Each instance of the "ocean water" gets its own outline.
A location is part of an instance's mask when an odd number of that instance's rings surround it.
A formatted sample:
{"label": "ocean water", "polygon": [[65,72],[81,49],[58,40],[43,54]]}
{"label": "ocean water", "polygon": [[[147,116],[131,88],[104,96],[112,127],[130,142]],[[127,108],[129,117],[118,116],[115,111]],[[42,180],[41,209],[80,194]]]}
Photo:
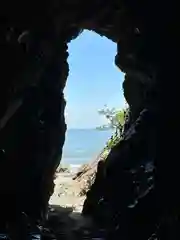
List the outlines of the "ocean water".
{"label": "ocean water", "polygon": [[66,137],[65,144],[63,148],[63,153],[61,163],[64,164],[77,165],[81,165],[89,162],[96,158],[97,156],[105,146],[106,143],[111,136],[112,134],[112,130],[98,131],[100,130],[92,129],[68,129],[66,133]]}

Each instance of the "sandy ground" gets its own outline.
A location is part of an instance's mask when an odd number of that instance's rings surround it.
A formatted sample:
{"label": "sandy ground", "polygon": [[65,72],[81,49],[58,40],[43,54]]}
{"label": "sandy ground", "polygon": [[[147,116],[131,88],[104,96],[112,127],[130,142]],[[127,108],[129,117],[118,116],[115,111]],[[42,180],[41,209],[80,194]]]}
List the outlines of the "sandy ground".
{"label": "sandy ground", "polygon": [[73,177],[76,175],[73,168],[71,173],[57,173],[54,181],[55,185],[54,192],[50,200],[50,209],[48,221],[46,226],[51,229],[55,236],[56,237],[52,239],[63,240],[61,239],[72,240],[88,239],[95,240],[102,240],[106,239],[107,234],[105,230],[99,227],[90,216],[85,216],[81,214],[84,201],[86,196],[80,196],[79,194],[86,184],[88,179],[84,178],[73,180]]}
{"label": "sandy ground", "polygon": [[85,198],[85,196],[81,197],[79,195],[80,188],[78,183],[76,180],[72,180],[73,174],[69,173],[58,173],[54,182],[55,184],[54,194],[52,196],[49,203],[51,204],[49,205],[57,205],[63,207],[70,208],[68,207],[73,208],[74,213],[75,212],[81,212],[82,210],[83,203]]}
{"label": "sandy ground", "polygon": [[[85,196],[81,197],[79,195],[80,189],[80,185],[78,181],[72,179],[73,175],[75,174],[67,173],[58,173],[54,182],[55,184],[54,194],[52,196],[49,202],[51,206],[51,208],[55,210],[55,217],[56,215],[58,219],[57,223],[59,221],[62,223],[58,225],[58,229],[62,224],[67,227],[61,227],[61,232],[63,232],[63,230],[65,235],[66,235],[70,235],[68,238],[66,237],[66,239],[80,239],[84,239],[84,237],[78,235],[78,237],[76,238],[74,237],[75,232],[82,235],[90,234],[93,231],[91,229],[93,224],[91,219],[86,217],[84,218],[81,214],[83,205],[85,198]],[[89,239],[94,239],[92,238],[86,238]],[[54,213],[52,212],[51,216]],[[82,229],[86,229],[86,230],[82,230]],[[87,231],[88,228],[89,230]]]}

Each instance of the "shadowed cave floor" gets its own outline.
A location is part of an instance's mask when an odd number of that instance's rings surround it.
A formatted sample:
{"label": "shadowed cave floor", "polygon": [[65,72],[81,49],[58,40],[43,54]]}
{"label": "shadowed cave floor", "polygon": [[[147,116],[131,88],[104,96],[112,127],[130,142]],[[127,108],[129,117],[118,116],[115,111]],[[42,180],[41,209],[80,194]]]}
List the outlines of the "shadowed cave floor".
{"label": "shadowed cave floor", "polygon": [[50,231],[53,230],[52,231],[56,237],[57,240],[62,239],[68,240],[75,239],[91,239],[98,240],[105,239],[105,233],[102,229],[98,229],[92,222],[90,218],[84,217],[78,212],[73,212],[73,208],[63,208],[59,206],[55,206],[51,205],[51,210],[49,214],[49,218],[47,222],[47,226]]}
{"label": "shadowed cave floor", "polygon": [[[64,208],[60,206],[51,205],[50,207],[49,216],[47,221],[44,225],[43,227],[37,228],[30,230],[27,238],[15,238],[17,239],[22,240],[20,239],[33,240],[69,240],[84,239],[101,240],[105,239],[105,233],[104,231],[99,229],[95,226],[93,226],[92,222],[90,219],[83,217],[80,213],[76,212],[73,212],[73,208],[68,207]],[[0,240],[5,239],[9,240],[14,239],[14,238],[8,236],[10,235],[6,233],[0,233]]]}

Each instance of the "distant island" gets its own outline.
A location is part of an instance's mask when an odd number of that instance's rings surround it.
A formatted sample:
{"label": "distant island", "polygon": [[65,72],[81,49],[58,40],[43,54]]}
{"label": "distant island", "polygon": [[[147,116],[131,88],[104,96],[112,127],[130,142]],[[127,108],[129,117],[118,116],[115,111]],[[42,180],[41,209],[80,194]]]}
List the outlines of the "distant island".
{"label": "distant island", "polygon": [[67,131],[91,131],[98,130],[97,127],[93,127],[95,128],[67,128]]}
{"label": "distant island", "polygon": [[105,125],[103,126],[96,127],[96,130],[105,131],[112,129],[110,126]]}

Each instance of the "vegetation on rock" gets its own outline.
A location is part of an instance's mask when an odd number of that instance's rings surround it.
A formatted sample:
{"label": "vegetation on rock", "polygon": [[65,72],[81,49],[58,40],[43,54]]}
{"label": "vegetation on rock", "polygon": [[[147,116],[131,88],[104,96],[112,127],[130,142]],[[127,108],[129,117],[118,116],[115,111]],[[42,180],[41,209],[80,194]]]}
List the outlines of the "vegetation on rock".
{"label": "vegetation on rock", "polygon": [[106,105],[104,109],[99,110],[99,114],[105,116],[108,121],[109,122],[105,125],[101,126],[96,129],[101,130],[114,129],[112,136],[107,142],[106,145],[102,151],[97,157],[96,159],[89,164],[86,164],[81,167],[73,179],[75,180],[75,179],[82,183],[80,194],[80,196],[86,195],[86,194],[91,187],[94,181],[96,175],[98,162],[103,161],[105,161],[110,151],[121,139],[124,131],[124,127],[126,120],[128,116],[128,108],[127,108],[120,110],[116,110],[115,108],[109,109]]}
{"label": "vegetation on rock", "polygon": [[128,116],[128,108],[122,109],[123,110],[118,110],[114,108],[109,109],[107,106],[107,105],[104,106],[106,107],[98,111],[100,115],[103,115],[108,121],[109,122],[105,125],[99,127],[96,129],[113,129],[114,131],[114,132],[109,140],[108,139],[107,145],[106,145],[102,154],[105,153],[105,157],[107,157],[108,154],[112,147],[114,147],[120,140],[123,134],[124,129],[124,125],[126,120]]}

